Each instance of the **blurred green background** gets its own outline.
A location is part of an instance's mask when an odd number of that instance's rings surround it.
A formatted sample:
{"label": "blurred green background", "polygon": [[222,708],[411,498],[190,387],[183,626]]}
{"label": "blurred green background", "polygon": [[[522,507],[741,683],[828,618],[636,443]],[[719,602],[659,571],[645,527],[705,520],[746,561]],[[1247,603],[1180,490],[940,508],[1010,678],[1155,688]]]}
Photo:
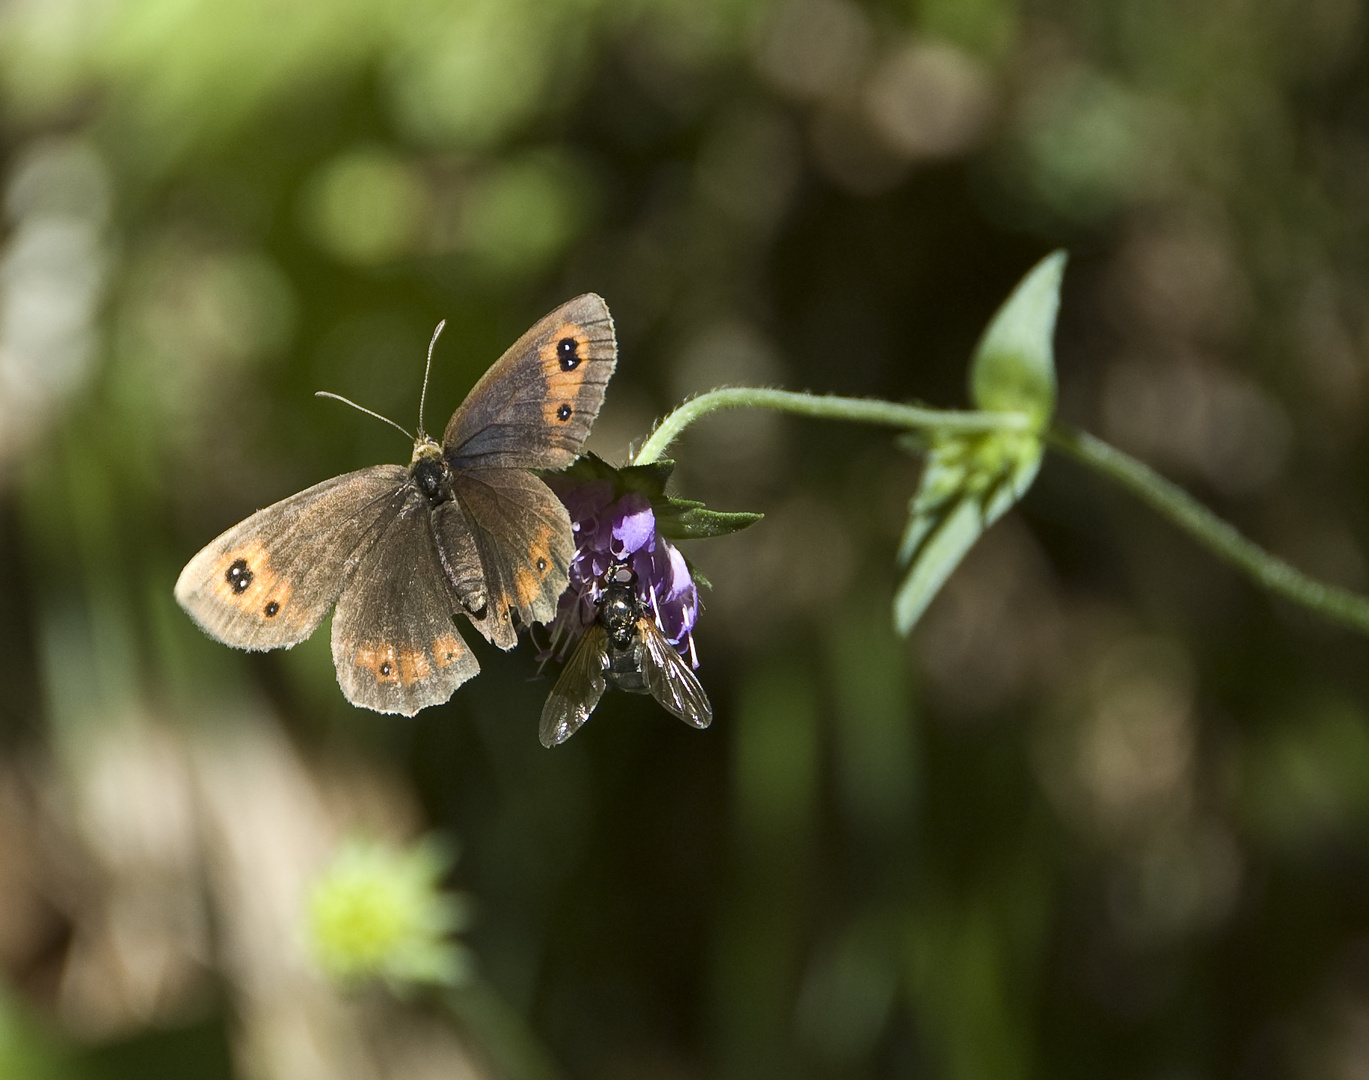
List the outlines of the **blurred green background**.
{"label": "blurred green background", "polygon": [[[1061,414],[1157,466],[1278,553],[1332,582],[1365,588],[1369,323],[1369,12],[1360,0],[675,0],[10,0],[0,15],[0,1077],[280,1080],[389,1077],[750,1078],[1363,1077],[1369,1070],[1369,677],[1365,640],[1269,600],[1121,493],[1053,456],[1024,504],[986,535],[906,643],[889,629],[894,554],[919,465],[881,432],[753,414],[711,417],[677,445],[679,494],[767,516],[748,532],[686,548],[713,586],[697,638],[716,723],[692,732],[643,698],[610,694],[582,733],[552,753],[537,744],[537,717],[549,685],[526,647],[505,656],[475,641],[483,675],[413,721],[352,710],[337,691],[325,631],[290,653],[246,656],[203,638],[170,596],[181,564],[246,513],[330,475],[410,454],[396,432],[311,393],[328,388],[412,425],[430,330],[447,317],[427,400],[435,430],[484,368],[545,310],[585,289],[605,295],[617,321],[621,359],[590,447],[618,463],[672,403],[724,382],[961,405],[972,343],[1014,282],[1051,247],[1071,248],[1059,333]],[[336,996],[306,962],[299,923],[309,882],[346,834],[406,842],[436,828],[461,846],[450,884],[471,896],[477,986],[457,1011],[386,995]]]}

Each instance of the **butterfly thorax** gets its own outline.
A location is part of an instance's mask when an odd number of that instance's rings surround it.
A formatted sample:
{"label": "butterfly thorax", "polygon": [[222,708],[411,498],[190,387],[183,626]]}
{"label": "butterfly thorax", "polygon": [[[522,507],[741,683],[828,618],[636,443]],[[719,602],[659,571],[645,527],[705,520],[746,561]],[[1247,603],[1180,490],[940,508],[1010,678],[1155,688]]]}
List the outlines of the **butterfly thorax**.
{"label": "butterfly thorax", "polygon": [[411,481],[434,506],[452,499],[451,473],[438,444],[430,438],[424,437],[416,442],[413,456],[409,469]]}

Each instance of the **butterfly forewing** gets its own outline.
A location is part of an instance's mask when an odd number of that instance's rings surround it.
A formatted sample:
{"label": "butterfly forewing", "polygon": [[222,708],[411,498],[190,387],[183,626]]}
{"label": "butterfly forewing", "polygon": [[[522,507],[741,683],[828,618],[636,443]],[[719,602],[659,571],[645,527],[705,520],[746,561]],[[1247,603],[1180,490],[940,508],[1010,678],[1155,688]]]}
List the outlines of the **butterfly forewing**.
{"label": "butterfly forewing", "polygon": [[412,491],[402,511],[391,520],[382,537],[367,551],[338,601],[332,628],[332,649],[340,687],[350,702],[379,712],[413,715],[425,707],[445,702],[459,685],[479,672],[479,664],[457,632],[451,616],[457,605],[439,563],[426,498]]}
{"label": "butterfly forewing", "polygon": [[606,385],[617,363],[613,322],[605,302],[595,294],[585,294],[562,305],[534,325],[486,372],[451,418],[444,436],[444,449],[453,468],[476,467],[556,469],[569,464],[579,453],[604,399]]}
{"label": "butterfly forewing", "polygon": [[595,622],[587,628],[562,670],[544,706],[539,731],[540,742],[547,747],[562,743],[582,726],[597,705],[606,689],[605,670],[608,664],[606,648],[607,634],[601,623]]}
{"label": "butterfly forewing", "polygon": [[633,656],[651,694],[663,708],[697,728],[707,728],[712,721],[712,708],[704,690],[695,674],[649,616],[644,616],[636,623],[637,633]]}
{"label": "butterfly forewing", "polygon": [[400,466],[377,466],[330,479],[255,513],[208,544],[184,568],[174,588],[177,601],[208,634],[229,645],[246,649],[268,649],[293,646],[310,635],[336,600],[359,561],[399,511],[407,471]]}

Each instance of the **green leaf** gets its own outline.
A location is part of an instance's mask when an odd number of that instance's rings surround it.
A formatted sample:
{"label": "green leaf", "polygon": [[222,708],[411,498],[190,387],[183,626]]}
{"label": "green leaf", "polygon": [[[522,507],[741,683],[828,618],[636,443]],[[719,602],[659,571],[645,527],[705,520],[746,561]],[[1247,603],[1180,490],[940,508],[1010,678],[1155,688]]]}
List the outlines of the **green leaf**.
{"label": "green leaf", "polygon": [[[908,569],[894,600],[894,625],[902,635],[910,632],[947,579],[981,535],[1027,492],[1039,470],[1044,445],[1036,433],[1003,431],[978,434],[931,433],[899,442],[906,449],[926,452],[926,462],[900,548],[899,563]],[[1055,403],[1053,338],[1066,255],[1059,250],[1038,263],[1019,284],[993,318],[975,350],[971,367],[970,392],[975,405],[982,410],[1026,413],[1038,433],[1050,423]]]}
{"label": "green leaf", "polygon": [[663,505],[653,507],[661,534],[670,540],[709,538],[722,536],[739,531],[762,519],[763,514],[748,512],[723,512],[708,510],[703,504],[676,500],[666,500]]}
{"label": "green leaf", "polygon": [[1031,416],[1038,430],[1044,429],[1053,414],[1056,391],[1053,338],[1066,253],[1059,250],[1044,259],[1025,276],[993,318],[975,350],[971,368],[970,393],[975,406],[983,410],[1021,412]]}
{"label": "green leaf", "polygon": [[586,453],[558,472],[543,472],[543,476],[556,484],[566,482],[576,485],[601,480],[612,480],[619,496],[630,491],[638,491],[654,501],[664,495],[664,489],[675,466],[673,460],[661,460],[646,465],[614,467],[593,453]]}
{"label": "green leaf", "polygon": [[1039,469],[1044,444],[1033,435],[1017,432],[999,432],[987,434],[940,436],[930,450],[919,487],[910,504],[910,518],[900,547],[899,563],[909,569],[894,599],[894,623],[899,634],[909,634],[946,580],[980,536],[1027,492]]}

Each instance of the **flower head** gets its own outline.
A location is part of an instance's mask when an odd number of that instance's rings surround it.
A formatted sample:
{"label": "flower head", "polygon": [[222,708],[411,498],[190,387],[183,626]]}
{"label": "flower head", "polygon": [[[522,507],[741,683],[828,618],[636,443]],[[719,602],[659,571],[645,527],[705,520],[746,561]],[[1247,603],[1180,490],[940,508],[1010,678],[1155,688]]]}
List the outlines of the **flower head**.
{"label": "flower head", "polygon": [[312,952],[320,968],[336,982],[349,987],[377,977],[399,991],[418,985],[454,985],[464,980],[471,965],[465,948],[450,940],[450,934],[463,928],[468,918],[464,898],[443,892],[439,883],[453,859],[436,841],[425,840],[407,850],[396,850],[380,844],[355,840],[346,843],[315,883],[308,902],[307,927]]}
{"label": "flower head", "polygon": [[671,644],[697,668],[698,662],[692,636],[699,609],[698,590],[682,553],[661,534],[650,497],[636,489],[620,494],[612,480],[600,479],[562,490],[559,495],[570,513],[577,549],[569,570],[569,585],[561,600],[551,631],[551,642],[541,656],[561,659],[598,615],[606,575],[612,566],[627,566],[635,576],[635,592]]}

